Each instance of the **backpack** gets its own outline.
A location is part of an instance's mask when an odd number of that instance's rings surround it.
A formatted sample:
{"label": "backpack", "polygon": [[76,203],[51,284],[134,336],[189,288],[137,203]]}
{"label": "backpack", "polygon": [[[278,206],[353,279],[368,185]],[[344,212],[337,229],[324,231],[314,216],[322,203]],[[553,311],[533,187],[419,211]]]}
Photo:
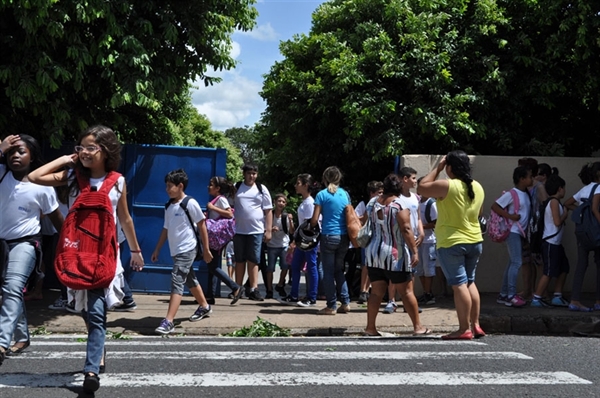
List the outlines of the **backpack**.
{"label": "backpack", "polygon": [[[187,204],[192,197],[190,196],[185,196],[183,200],[181,201],[180,206],[184,211],[186,215],[192,229],[194,233],[195,238],[197,242],[196,251],[196,255],[194,261],[203,260],[201,242],[198,230],[197,231],[197,226],[193,221],[191,217],[187,208]],[[174,200],[170,199],[165,205],[165,210],[172,204]]]}
{"label": "backpack", "polygon": [[[487,233],[490,237],[493,242],[497,242],[499,243],[503,242],[508,238],[513,222],[512,220],[505,218],[501,216],[492,210],[487,225]],[[518,214],[520,203],[518,195],[513,189],[509,190],[513,200],[515,214]],[[504,191],[501,196],[507,192]]]}
{"label": "backpack", "polygon": [[[281,220],[282,228],[283,232],[287,235],[292,239],[293,238],[288,229],[288,213],[284,210],[281,215]],[[275,222],[275,213],[273,210],[272,215],[273,213],[273,219]]]}
{"label": "backpack", "polygon": [[[263,191],[262,184],[258,182],[255,182],[255,186],[256,185],[258,190],[261,195],[263,195]],[[239,189],[242,183],[242,181],[239,181],[235,183],[236,192]]]}
{"label": "backpack", "polygon": [[57,246],[55,261],[56,276],[61,283],[69,288],[77,290],[87,290],[103,288],[108,288],[114,278],[116,270],[118,249],[116,225],[109,193],[116,184],[120,174],[113,171],[107,174],[100,190],[91,189],[89,181],[76,173],[76,177],[80,188],[80,193],[73,204],[64,220]]}
{"label": "backpack", "polygon": [[435,199],[433,198],[429,198],[426,202],[425,210],[424,214],[426,223],[430,223],[434,221],[431,217],[431,209],[434,202],[435,204]]}
{"label": "backpack", "polygon": [[592,189],[588,198],[586,199],[582,199],[582,203],[574,210],[571,216],[572,221],[575,223],[575,233],[578,242],[585,250],[591,250],[600,247],[600,224],[594,215],[591,208],[592,204],[592,199],[599,184],[595,184]]}
{"label": "backpack", "polygon": [[[536,225],[535,228],[530,228],[529,231],[531,231],[529,238],[531,253],[541,253],[542,242],[555,236],[560,232],[560,230],[553,234],[545,237],[543,236],[545,227],[545,210],[549,203],[552,199],[559,200],[554,197],[550,197],[540,205],[537,213],[538,215],[537,220],[535,220]],[[532,220],[532,224],[535,222]]]}

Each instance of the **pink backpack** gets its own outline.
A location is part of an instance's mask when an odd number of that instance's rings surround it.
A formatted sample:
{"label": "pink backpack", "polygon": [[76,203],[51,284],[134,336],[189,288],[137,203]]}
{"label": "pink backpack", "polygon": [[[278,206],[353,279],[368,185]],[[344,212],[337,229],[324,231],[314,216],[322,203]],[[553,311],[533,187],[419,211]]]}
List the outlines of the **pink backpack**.
{"label": "pink backpack", "polygon": [[[228,219],[226,218],[220,218],[216,219],[206,219],[206,225],[208,234],[209,246],[211,250],[219,251],[229,243],[233,238],[236,232],[235,225],[235,218]],[[214,204],[218,200],[219,196],[218,196],[210,202]]]}
{"label": "pink backpack", "polygon": [[[487,233],[490,237],[493,242],[504,242],[508,238],[513,222],[512,220],[503,217],[498,214],[492,210],[487,225]],[[518,195],[513,188],[510,191],[513,201],[515,214],[517,214],[520,207],[520,203]],[[507,192],[504,191],[501,196]]]}

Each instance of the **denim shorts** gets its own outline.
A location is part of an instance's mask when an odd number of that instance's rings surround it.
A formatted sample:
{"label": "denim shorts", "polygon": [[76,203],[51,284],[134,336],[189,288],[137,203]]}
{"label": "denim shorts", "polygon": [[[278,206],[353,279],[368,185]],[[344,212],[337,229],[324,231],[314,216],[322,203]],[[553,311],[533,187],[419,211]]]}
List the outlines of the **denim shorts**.
{"label": "denim shorts", "polygon": [[178,254],[172,257],[174,263],[172,272],[171,287],[171,293],[176,294],[183,295],[184,291],[184,284],[190,289],[200,285],[195,275],[193,264],[196,253],[195,247],[192,251]]}
{"label": "denim shorts", "polygon": [[255,264],[260,264],[262,243],[263,239],[263,234],[258,234],[244,235],[236,234],[233,239],[234,247],[234,257],[236,263],[244,263],[249,262]]}
{"label": "denim shorts", "polygon": [[289,266],[286,261],[286,258],[288,247],[281,247],[277,248],[267,247],[267,272],[274,272],[276,264],[277,259],[279,258],[280,270],[288,270]]}
{"label": "denim shorts", "polygon": [[482,243],[462,244],[457,244],[448,248],[438,248],[437,253],[440,264],[449,285],[454,286],[474,282],[476,269],[479,258],[482,252]]}
{"label": "denim shorts", "polygon": [[434,277],[436,274],[436,262],[437,256],[436,252],[435,243],[422,243],[418,248],[419,258],[419,262],[415,268],[415,272],[416,276]]}

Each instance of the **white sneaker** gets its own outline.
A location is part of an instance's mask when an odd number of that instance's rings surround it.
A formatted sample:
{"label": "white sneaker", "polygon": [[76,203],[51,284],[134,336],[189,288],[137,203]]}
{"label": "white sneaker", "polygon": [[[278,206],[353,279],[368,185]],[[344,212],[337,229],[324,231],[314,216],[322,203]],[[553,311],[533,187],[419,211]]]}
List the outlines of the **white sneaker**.
{"label": "white sneaker", "polygon": [[383,311],[384,314],[391,314],[395,312],[396,312],[397,306],[395,302],[393,301],[389,301]]}
{"label": "white sneaker", "polygon": [[52,304],[47,308],[54,310],[66,310],[66,308],[68,303],[69,302],[61,297],[58,297],[53,304]]}

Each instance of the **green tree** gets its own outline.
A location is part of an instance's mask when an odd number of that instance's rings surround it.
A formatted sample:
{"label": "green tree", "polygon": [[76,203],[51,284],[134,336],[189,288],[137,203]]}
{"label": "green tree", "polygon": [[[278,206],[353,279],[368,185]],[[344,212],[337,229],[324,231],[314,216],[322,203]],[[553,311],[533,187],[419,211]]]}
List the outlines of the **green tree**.
{"label": "green tree", "polygon": [[47,137],[56,145],[64,138],[69,139],[90,124],[102,122],[118,130],[124,142],[160,143],[168,141],[169,125],[181,117],[188,96],[189,82],[198,79],[209,85],[220,80],[210,75],[209,70],[232,69],[236,61],[230,56],[231,36],[235,29],[248,30],[254,26],[258,11],[252,6],[254,0],[216,0],[194,1],[156,0],[139,1],[129,0],[90,0],[83,2],[76,0],[37,0],[19,1],[1,0],[0,5],[0,130],[4,133],[34,132],[37,137]]}
{"label": "green tree", "polygon": [[225,130],[224,133],[239,150],[244,163],[248,163],[259,164],[263,158],[264,154],[257,142],[257,136],[255,128],[247,126],[241,127],[236,127]]}

